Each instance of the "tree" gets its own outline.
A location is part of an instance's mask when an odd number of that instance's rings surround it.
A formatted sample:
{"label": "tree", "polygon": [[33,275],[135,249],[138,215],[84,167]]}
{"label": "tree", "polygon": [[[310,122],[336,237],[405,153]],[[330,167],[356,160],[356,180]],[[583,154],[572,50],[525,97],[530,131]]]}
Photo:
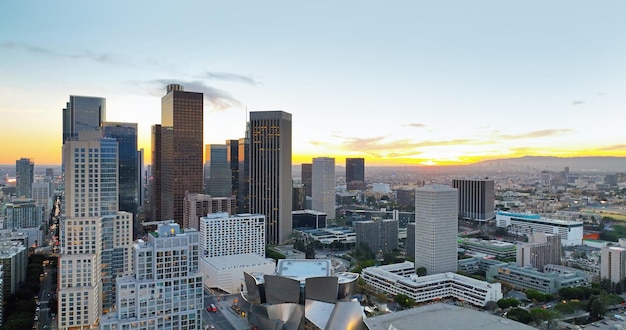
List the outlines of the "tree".
{"label": "tree", "polygon": [[305,254],[305,258],[308,259],[315,259],[315,255],[316,255],[315,251],[315,247],[313,243],[314,242],[308,242],[310,243],[306,245]]}
{"label": "tree", "polygon": [[427,270],[424,266],[416,268],[416,274],[419,276],[426,276],[427,272]]}
{"label": "tree", "polygon": [[512,308],[507,314],[507,318],[526,324],[530,323],[532,320],[532,318],[529,312],[520,308]]}
{"label": "tree", "polygon": [[552,312],[551,312],[542,308],[534,308],[530,310],[530,315],[532,319],[536,324],[536,325],[540,325],[543,321],[547,321],[552,319],[554,317]]}
{"label": "tree", "polygon": [[592,319],[597,320],[603,318],[607,310],[608,304],[607,300],[604,296],[600,295],[593,295],[589,301],[588,310]]}
{"label": "tree", "polygon": [[499,307],[497,303],[494,301],[487,301],[484,307],[485,310],[490,311],[494,311]]}

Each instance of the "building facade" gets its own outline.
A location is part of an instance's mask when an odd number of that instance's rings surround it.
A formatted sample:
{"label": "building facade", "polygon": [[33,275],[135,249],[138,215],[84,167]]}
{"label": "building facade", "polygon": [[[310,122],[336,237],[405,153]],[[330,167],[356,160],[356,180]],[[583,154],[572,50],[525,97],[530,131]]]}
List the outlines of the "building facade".
{"label": "building facade", "polygon": [[346,158],[346,184],[348,190],[366,190],[366,189],[364,159],[365,158]]}
{"label": "building facade", "polygon": [[230,215],[227,213],[214,213],[200,218],[200,243],[201,255],[205,257],[212,257],[253,253],[265,257],[265,216],[260,214],[242,214]]}
{"label": "building facade", "polygon": [[601,254],[600,263],[601,261],[600,275],[601,279],[606,279],[610,280],[614,284],[623,281],[626,276],[626,248],[620,247],[603,247],[601,250]]}
{"label": "building facade", "polygon": [[96,131],[102,128],[103,124],[106,120],[106,99],[98,97],[80,96],[71,95],[69,102],[66,103],[66,106],[63,110],[63,145],[67,140],[76,139],[80,131]]}
{"label": "building facade", "polygon": [[547,234],[540,232],[534,234],[530,237],[529,242],[517,245],[516,261],[518,265],[522,267],[529,266],[540,270],[544,269],[545,265],[552,264],[560,264],[562,247],[561,245],[560,236],[555,234]]}
{"label": "building facade", "polygon": [[161,190],[162,220],[172,220],[181,225],[183,221],[183,201],[186,193],[203,193],[203,94],[195,92],[186,92],[181,85],[171,84],[167,86],[167,94],[161,98],[162,109],[161,116],[161,162],[160,166],[161,176]]}
{"label": "building facade", "polygon": [[354,222],[354,227],[356,234],[356,245],[364,244],[368,246],[373,253],[381,252],[390,252],[393,250],[398,248],[398,221],[391,219],[375,219],[371,220]]}
{"label": "building facade", "polygon": [[34,163],[28,158],[22,158],[16,161],[16,193],[17,197],[32,198],[32,186],[34,182]]}
{"label": "building facade", "polygon": [[220,213],[224,212],[228,214],[235,214],[236,206],[236,199],[233,197],[212,197],[211,195],[190,193],[185,196],[184,207],[183,228],[189,228],[200,229],[200,218],[209,214]]}
{"label": "building facade", "polygon": [[266,215],[266,242],[272,244],[279,244],[288,241],[292,228],[291,212],[292,204],[292,114],[281,111],[258,111],[250,113],[249,131],[250,135],[250,201],[250,213]]}
{"label": "building facade", "polygon": [[312,173],[312,208],[317,211],[326,212],[328,219],[335,219],[335,167],[335,159],[327,157],[320,157],[316,158],[313,158]]}
{"label": "building facade", "polygon": [[199,267],[199,232],[192,229],[181,230],[177,223],[159,225],[157,231],[149,234],[147,241],[139,240],[133,245],[133,258],[135,267],[134,274],[121,277],[116,282],[117,297],[116,310],[104,316],[99,329],[108,330],[135,329],[145,330],[154,329],[179,329],[198,330],[202,329],[203,292],[202,277]]}
{"label": "building facade", "polygon": [[304,184],[305,192],[305,196],[313,197],[312,196],[312,175],[313,171],[312,166],[314,165],[310,163],[305,163],[301,164],[301,179],[303,186]]}
{"label": "building facade", "polygon": [[443,185],[429,185],[416,189],[415,228],[415,267],[424,267],[429,275],[448,272],[455,272],[457,268],[458,203],[458,193],[456,189]]}
{"label": "building facade", "polygon": [[542,232],[550,234],[558,234],[561,238],[562,245],[569,246],[582,245],[583,231],[583,222],[542,218],[539,214],[514,213],[499,211],[496,214],[496,225],[499,227],[507,228],[508,232],[520,236],[526,236],[530,237],[534,232]]}
{"label": "building facade", "polygon": [[495,215],[495,196],[494,181],[490,179],[454,179],[452,187],[458,189],[459,199],[458,203],[459,213],[459,218],[464,219],[480,221],[486,221],[494,219]]}
{"label": "building facade", "polygon": [[205,193],[215,197],[230,197],[232,193],[232,177],[230,169],[231,165],[228,158],[229,147],[227,145],[215,144],[208,144],[206,147],[206,160],[204,168],[205,188]]}

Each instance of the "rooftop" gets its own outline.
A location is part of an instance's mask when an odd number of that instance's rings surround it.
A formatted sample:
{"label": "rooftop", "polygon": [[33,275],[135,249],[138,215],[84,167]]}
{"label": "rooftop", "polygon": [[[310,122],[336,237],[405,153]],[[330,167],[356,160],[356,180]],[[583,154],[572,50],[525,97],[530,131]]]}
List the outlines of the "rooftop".
{"label": "rooftop", "polygon": [[245,254],[240,254],[233,256],[234,255],[212,257],[208,258],[202,258],[202,261],[207,263],[216,269],[222,270],[239,268],[253,266],[262,265],[270,263],[274,263],[273,259],[269,259],[253,253],[247,253]]}
{"label": "rooftop", "polygon": [[277,261],[276,274],[280,276],[292,278],[298,280],[303,281],[307,278],[311,277],[332,276],[332,267],[331,260],[325,259],[282,259]]}

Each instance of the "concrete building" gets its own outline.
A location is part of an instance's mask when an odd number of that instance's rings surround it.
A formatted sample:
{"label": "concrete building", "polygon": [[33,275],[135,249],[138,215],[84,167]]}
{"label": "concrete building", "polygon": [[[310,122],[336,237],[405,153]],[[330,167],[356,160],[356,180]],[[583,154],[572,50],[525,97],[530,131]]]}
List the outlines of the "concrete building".
{"label": "concrete building", "polygon": [[22,158],[16,161],[16,193],[17,197],[32,198],[32,185],[34,182],[34,163],[31,159],[27,158]]}
{"label": "concrete building", "polygon": [[208,214],[220,213],[224,212],[230,214],[235,214],[237,200],[234,196],[228,197],[214,197],[210,195],[190,193],[185,196],[184,202],[183,223],[184,228],[193,228],[199,230],[200,228],[200,218]]}
{"label": "concrete building", "polygon": [[364,158],[346,158],[346,180],[347,190],[359,190],[363,191],[366,190],[365,173]]}
{"label": "concrete building", "polygon": [[231,164],[228,158],[229,148],[226,144],[207,144],[205,152],[206,156],[206,159],[204,167],[204,182],[205,188],[204,192],[209,195],[216,197],[231,197],[233,192],[232,189],[232,181]]}
{"label": "concrete building", "polygon": [[459,199],[459,218],[464,219],[480,221],[487,221],[495,218],[494,209],[495,211],[495,196],[494,181],[490,179],[454,179],[452,187],[458,189]]}
{"label": "concrete building", "polygon": [[52,207],[53,187],[53,183],[50,181],[46,181],[42,182],[37,182],[33,183],[32,188],[32,197],[35,201],[36,205],[43,207],[44,211],[43,211],[45,215],[50,214]]}
{"label": "concrete building", "polygon": [[265,216],[260,214],[244,214],[230,215],[227,213],[214,213],[200,218],[200,243],[201,255],[205,257],[232,256],[249,253],[256,254],[265,258]]}
{"label": "concrete building", "polygon": [[380,251],[385,252],[390,252],[393,250],[398,248],[398,221],[391,219],[376,219],[372,220],[354,222],[354,230],[356,233],[356,245],[363,244],[367,245],[372,252],[376,253]]}
{"label": "concrete building", "polygon": [[415,267],[425,267],[429,275],[448,272],[455,272],[457,268],[458,203],[458,193],[456,189],[443,185],[428,185],[416,189],[415,228]]}
{"label": "concrete building", "polygon": [[539,214],[535,214],[515,213],[498,211],[496,214],[496,225],[507,229],[509,233],[521,236],[530,236],[536,232],[543,232],[549,234],[558,234],[561,238],[561,244],[565,246],[573,246],[582,244],[583,232],[583,222],[551,219],[542,218]]}
{"label": "concrete building", "polygon": [[413,258],[415,257],[415,238],[416,240],[415,231],[415,224],[413,221],[412,223],[408,223],[406,227],[407,231],[406,242],[405,248],[406,248],[407,255]]}
{"label": "concrete building", "polygon": [[543,273],[531,267],[520,267],[512,264],[502,264],[492,267],[487,271],[486,276],[488,281],[498,280],[507,283],[518,289],[534,289],[544,293],[554,293],[564,287],[569,287],[588,286],[587,276],[582,272],[578,273],[576,272],[564,274],[560,274],[556,272],[552,273]]}
{"label": "concrete building", "polygon": [[161,98],[161,121],[160,162],[159,166],[161,176],[160,180],[162,194],[160,203],[162,207],[161,214],[162,219],[153,219],[158,221],[171,219],[179,224],[183,223],[184,198],[186,193],[203,193],[203,93],[184,91],[183,86],[171,83],[167,88],[167,94]]}
{"label": "concrete building", "polygon": [[[442,273],[419,277],[412,272],[406,276],[399,274],[396,265],[385,265],[387,266],[370,267],[363,269],[361,275],[365,282],[370,285],[378,292],[382,292],[393,295],[402,294],[406,295],[419,303],[434,301],[447,298],[455,298],[472,304],[476,306],[483,307],[489,301],[497,301],[503,297],[500,283],[490,283],[478,280],[451,272]],[[409,262],[405,262],[405,268],[413,270],[416,266]],[[391,269],[396,270],[396,272],[391,271]]]}
{"label": "concrete building", "polygon": [[614,284],[619,282],[623,280],[626,276],[626,248],[622,247],[613,247],[603,247],[601,250],[601,256],[600,261],[601,265],[600,270],[600,275],[601,279],[608,279]]}
{"label": "concrete building", "polygon": [[280,244],[288,241],[292,230],[291,210],[292,206],[292,114],[281,111],[255,111],[250,113],[249,131],[250,141],[250,192],[250,213],[266,215],[266,242],[270,244]]}
{"label": "concrete building", "polygon": [[34,199],[18,198],[9,203],[4,204],[4,214],[5,218],[4,225],[2,229],[6,229],[14,231],[23,228],[30,228],[34,227],[38,229],[41,227],[44,217],[44,208],[37,205]]}
{"label": "concrete building", "polygon": [[17,292],[25,281],[28,262],[28,252],[26,247],[19,242],[7,240],[3,237],[0,241],[0,266],[2,269],[2,275],[1,279],[3,283],[3,290],[2,294],[6,297]]}
{"label": "concrete building", "polygon": [[560,236],[555,234],[547,234],[540,232],[533,234],[527,243],[522,243],[517,245],[516,261],[518,266],[524,267],[529,266],[541,270],[543,269],[545,265],[552,264],[560,265],[561,261],[561,253],[562,249]]}
{"label": "concrete building", "polygon": [[320,242],[325,245],[329,245],[333,242],[340,242],[344,244],[356,244],[356,233],[352,229],[343,227],[327,227],[320,229],[312,229],[298,230],[305,236],[310,239],[316,240]]}
{"label": "concrete building", "polygon": [[245,253],[234,256],[230,255],[202,258],[200,262],[201,266],[201,270],[204,276],[204,288],[215,288],[232,294],[241,292],[245,283],[244,276],[244,272],[253,273],[262,273],[271,274],[274,270],[276,266],[275,262],[272,258],[267,258],[255,253]]}
{"label": "concrete building", "polygon": [[335,159],[327,157],[320,157],[316,158],[313,158],[312,173],[312,206],[313,210],[324,212],[326,213],[328,219],[335,219],[335,202],[336,198],[335,185]]}
{"label": "concrete building", "polygon": [[496,240],[484,240],[473,238],[460,238],[458,241],[459,247],[469,251],[491,255],[500,258],[511,258],[516,257],[517,251],[517,246],[514,244],[502,241]]}
{"label": "concrete building", "polygon": [[197,230],[191,229],[181,230],[177,223],[159,225],[157,231],[149,234],[147,241],[139,240],[133,245],[134,273],[118,278],[116,285],[117,297],[116,310],[102,317],[100,329],[106,330],[137,329],[145,330],[154,329],[202,329],[203,294],[202,277],[199,262],[199,234]]}

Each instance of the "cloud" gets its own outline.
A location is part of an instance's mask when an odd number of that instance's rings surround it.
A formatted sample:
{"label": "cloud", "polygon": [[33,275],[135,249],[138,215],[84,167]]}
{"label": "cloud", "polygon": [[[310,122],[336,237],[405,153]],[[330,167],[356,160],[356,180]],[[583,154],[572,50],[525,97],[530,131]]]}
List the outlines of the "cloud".
{"label": "cloud", "polygon": [[112,54],[106,53],[99,54],[88,50],[84,50],[79,53],[64,53],[41,47],[15,42],[5,42],[0,44],[0,48],[11,50],[19,50],[41,55],[60,58],[89,60],[105,64],[126,64],[115,58]]}
{"label": "cloud", "polygon": [[422,128],[426,127],[426,125],[421,123],[410,123],[402,126],[417,128]]}
{"label": "cloud", "polygon": [[216,72],[206,71],[201,75],[197,78],[206,79],[213,79],[234,82],[248,84],[254,86],[258,86],[263,84],[252,77],[238,74],[223,72]]}
{"label": "cloud", "polygon": [[560,135],[567,134],[574,131],[570,129],[548,129],[546,130],[542,130],[534,131],[526,133],[509,135],[505,134],[497,135],[497,138],[514,140],[517,139],[538,138],[543,137]]}
{"label": "cloud", "polygon": [[239,107],[243,106],[240,102],[227,92],[217,88],[207,85],[201,81],[186,81],[174,79],[158,79],[147,82],[154,88],[158,88],[160,92],[154,92],[150,94],[163,95],[164,88],[169,84],[178,84],[183,86],[186,91],[200,92],[203,93],[204,101],[210,104],[213,111],[222,111],[234,107]]}
{"label": "cloud", "polygon": [[572,105],[574,106],[579,105],[585,104],[585,101],[579,100],[574,100],[576,101],[572,101],[571,104]]}
{"label": "cloud", "polygon": [[609,151],[618,150],[626,150],[626,144],[618,144],[620,145],[615,145],[609,146],[602,148],[599,149],[601,150]]}

